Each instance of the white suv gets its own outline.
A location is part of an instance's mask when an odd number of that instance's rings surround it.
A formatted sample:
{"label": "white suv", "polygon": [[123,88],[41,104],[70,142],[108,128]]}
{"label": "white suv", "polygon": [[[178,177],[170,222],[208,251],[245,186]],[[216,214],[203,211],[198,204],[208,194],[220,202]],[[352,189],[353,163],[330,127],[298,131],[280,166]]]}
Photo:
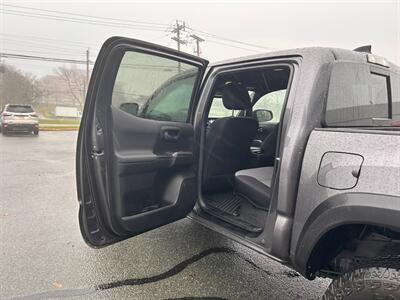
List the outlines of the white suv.
{"label": "white suv", "polygon": [[34,110],[31,105],[6,104],[0,118],[1,122],[1,130],[4,136],[11,132],[25,132],[32,133],[35,135],[39,135],[39,118]]}

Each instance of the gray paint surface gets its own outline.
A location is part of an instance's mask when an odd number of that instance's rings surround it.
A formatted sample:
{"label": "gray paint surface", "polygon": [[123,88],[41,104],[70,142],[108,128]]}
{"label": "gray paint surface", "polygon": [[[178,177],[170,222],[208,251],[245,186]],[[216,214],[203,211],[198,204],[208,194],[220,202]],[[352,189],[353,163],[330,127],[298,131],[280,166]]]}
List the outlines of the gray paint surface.
{"label": "gray paint surface", "polygon": [[[400,153],[399,149],[400,141],[400,135],[395,133],[391,134],[377,132],[373,133],[363,132],[362,130],[353,132],[326,130],[316,130],[311,133],[307,146],[304,158],[299,187],[293,231],[291,242],[291,257],[294,258],[298,244],[300,235],[307,220],[316,208],[329,198],[342,194],[349,193],[363,193],[376,194],[377,198],[376,206],[379,206],[379,194],[398,197],[398,203],[390,208],[396,211],[400,211]],[[354,187],[344,190],[329,188],[322,186],[318,183],[318,172],[322,157],[328,152],[332,151],[362,156],[363,160],[359,176],[358,181]],[[351,173],[354,167],[354,160],[350,159],[341,162],[342,167],[349,166],[349,168],[344,168],[345,172]],[[330,185],[343,185],[343,177],[336,178],[331,177]],[[397,224],[400,220],[392,220]]]}

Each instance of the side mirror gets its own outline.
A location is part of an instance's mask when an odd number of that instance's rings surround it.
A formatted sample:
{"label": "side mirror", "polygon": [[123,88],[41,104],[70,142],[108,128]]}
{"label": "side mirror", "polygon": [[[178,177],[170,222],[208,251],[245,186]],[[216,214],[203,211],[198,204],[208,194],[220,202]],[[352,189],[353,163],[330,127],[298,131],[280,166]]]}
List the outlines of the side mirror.
{"label": "side mirror", "polygon": [[139,105],[136,103],[122,103],[119,108],[124,111],[132,115],[137,116],[139,108]]}
{"label": "side mirror", "polygon": [[272,111],[263,109],[260,109],[253,111],[253,115],[256,120],[260,123],[267,122],[273,119],[273,115]]}

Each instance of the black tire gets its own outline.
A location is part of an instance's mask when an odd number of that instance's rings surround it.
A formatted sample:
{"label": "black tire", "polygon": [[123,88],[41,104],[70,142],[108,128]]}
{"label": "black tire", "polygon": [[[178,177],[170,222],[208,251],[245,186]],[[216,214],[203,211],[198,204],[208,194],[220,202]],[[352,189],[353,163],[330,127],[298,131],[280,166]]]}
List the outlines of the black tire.
{"label": "black tire", "polygon": [[8,130],[4,128],[2,130],[2,135],[6,136],[7,134],[8,136]]}
{"label": "black tire", "polygon": [[35,130],[33,132],[35,136],[38,136],[39,134],[39,129]]}
{"label": "black tire", "polygon": [[323,300],[340,299],[346,300],[371,299],[400,299],[400,270],[387,267],[365,267],[341,275],[333,280],[322,298]]}

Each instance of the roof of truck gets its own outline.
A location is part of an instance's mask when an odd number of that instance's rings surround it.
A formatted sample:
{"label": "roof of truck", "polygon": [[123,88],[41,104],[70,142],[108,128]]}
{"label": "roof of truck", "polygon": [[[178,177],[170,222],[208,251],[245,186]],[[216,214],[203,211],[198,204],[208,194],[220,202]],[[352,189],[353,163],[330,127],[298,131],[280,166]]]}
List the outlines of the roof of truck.
{"label": "roof of truck", "polygon": [[[354,51],[352,50],[336,48],[320,47],[308,47],[306,48],[298,48],[262,53],[249,56],[240,57],[211,63],[210,66],[215,66],[238,62],[260,60],[260,59],[276,57],[288,57],[299,56],[304,57],[315,58],[316,63],[325,58],[330,57],[330,59],[339,60],[347,60],[357,62],[367,62],[367,53]],[[400,67],[393,63],[389,62],[390,69],[393,71],[400,72]],[[375,55],[374,53],[371,54]]]}

